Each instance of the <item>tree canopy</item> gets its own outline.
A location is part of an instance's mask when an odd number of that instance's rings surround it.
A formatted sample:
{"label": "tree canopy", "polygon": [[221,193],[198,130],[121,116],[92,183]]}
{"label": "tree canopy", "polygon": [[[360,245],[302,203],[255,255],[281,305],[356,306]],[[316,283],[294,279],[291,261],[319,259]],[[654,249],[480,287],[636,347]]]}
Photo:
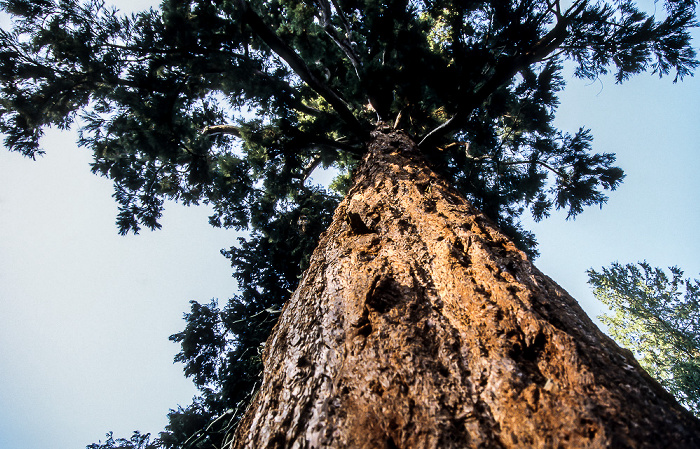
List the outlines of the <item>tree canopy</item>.
{"label": "tree canopy", "polygon": [[[183,346],[178,359],[202,391],[202,397],[187,408],[171,411],[169,430],[160,439],[170,447],[183,442],[213,419],[246,400],[260,373],[258,350],[275,321],[279,309],[296,285],[320,233],[324,230],[374,129],[401,129],[413,138],[435,169],[533,256],[537,252],[534,236],[519,224],[525,211],[540,219],[561,208],[572,218],[591,205],[602,205],[625,176],[611,153],[594,153],[590,130],[560,130],[552,126],[566,63],[578,77],[593,79],[610,72],[618,83],[645,70],[680,80],[698,66],[688,32],[695,24],[695,1],[669,0],[653,16],[630,0],[522,1],[232,0],[164,0],[159,8],[124,17],[100,0],[1,0],[0,7],[12,17],[12,28],[0,30],[0,127],[6,147],[34,159],[44,151],[39,142],[45,128],[78,126],[80,144],[94,153],[93,172],[112,179],[119,208],[117,223],[120,233],[158,228],[165,200],[212,205],[211,225],[250,230],[251,236],[224,253],[231,259],[241,290],[222,310],[215,304],[192,303],[185,330],[171,337]],[[328,191],[307,181],[317,167],[334,167],[340,173]]]}
{"label": "tree canopy", "polygon": [[537,219],[546,216],[553,207],[566,209],[570,217],[606,200],[603,190],[615,188],[623,177],[611,154],[591,153],[591,134],[583,128],[569,135],[552,127],[558,92],[563,86],[561,67],[564,59],[574,63],[576,76],[594,78],[611,71],[619,82],[645,70],[682,78],[696,66],[688,30],[694,23],[694,1],[668,1],[661,20],[645,14],[631,1],[577,1],[565,8],[559,1],[376,2],[288,1],[164,1],[161,8],[123,17],[101,2],[4,0],[1,5],[14,18],[14,29],[3,30],[0,69],[2,80],[2,118],[0,125],[8,148],[34,158],[40,152],[39,139],[45,126],[67,127],[78,119],[81,132],[80,142],[96,155],[92,170],[114,180],[120,232],[138,231],[141,226],[156,228],[165,199],[214,205],[214,225],[243,228],[268,219],[276,204],[297,190],[317,164],[334,165],[346,173],[362,153],[369,131],[382,122],[391,123],[413,135],[434,163],[463,193],[529,249],[534,245],[533,237],[519,228],[518,216],[528,207]]}
{"label": "tree canopy", "polygon": [[603,267],[601,272],[589,270],[589,282],[593,288],[595,297],[611,309],[612,314],[604,314],[600,318],[607,326],[611,336],[634,353],[640,364],[679,400],[687,408],[700,417],[700,281],[683,278],[683,271],[676,267],[669,267],[670,276],[660,268],[653,268],[646,261],[635,264],[625,264],[614,263],[608,268]]}

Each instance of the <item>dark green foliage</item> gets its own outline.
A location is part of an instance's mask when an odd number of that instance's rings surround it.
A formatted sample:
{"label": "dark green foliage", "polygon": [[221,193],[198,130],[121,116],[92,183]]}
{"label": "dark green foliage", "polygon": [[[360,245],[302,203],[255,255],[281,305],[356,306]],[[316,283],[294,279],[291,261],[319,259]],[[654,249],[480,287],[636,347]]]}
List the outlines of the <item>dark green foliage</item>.
{"label": "dark green foliage", "polygon": [[600,273],[593,270],[588,271],[589,281],[597,298],[608,306],[614,314],[604,314],[600,318],[609,328],[610,334],[622,345],[633,351],[642,366],[679,400],[688,409],[700,417],[700,280],[683,279],[683,272],[676,267],[669,268],[671,278],[661,268],[652,268],[646,261],[635,265],[614,263],[608,268],[604,267]]}
{"label": "dark green foliage", "polygon": [[33,157],[40,153],[39,139],[45,126],[69,127],[80,116],[81,142],[95,154],[94,171],[114,180],[120,232],[158,227],[164,199],[174,199],[189,204],[212,203],[217,211],[212,222],[239,228],[247,227],[252,205],[258,201],[257,180],[274,179],[280,190],[293,191],[317,160],[347,168],[347,158],[361,154],[370,129],[380,121],[395,123],[420,141],[423,149],[466,195],[476,202],[533,253],[533,236],[519,231],[518,216],[528,208],[540,219],[553,207],[566,209],[573,217],[586,205],[604,203],[603,190],[615,188],[623,177],[611,155],[592,155],[588,138],[573,138],[551,127],[561,82],[559,60],[572,59],[579,76],[594,78],[613,69],[619,82],[646,69],[683,78],[696,65],[687,30],[694,24],[694,2],[668,1],[666,14],[660,21],[643,13],[630,0],[616,3],[577,1],[565,11],[557,2],[346,1],[334,2],[216,0],[164,1],[160,9],[122,18],[101,2],[4,0],[2,6],[15,17],[14,29],[1,32],[0,75],[2,82],[0,130],[6,135],[6,147]]}
{"label": "dark green foliage", "polygon": [[200,397],[194,399],[193,403],[186,408],[179,407],[168,414],[169,422],[164,432],[161,432],[159,440],[160,447],[169,448],[202,448],[221,447],[221,441],[223,437],[221,424],[223,420],[218,417],[229,417],[221,408],[220,401],[211,395],[206,399]]}
{"label": "dark green foliage", "polygon": [[217,361],[222,352],[226,350],[226,341],[222,334],[222,326],[220,318],[220,312],[214,300],[208,305],[202,305],[195,301],[191,301],[191,312],[184,315],[188,325],[182,332],[172,335],[171,340],[180,343],[181,351],[174,360],[185,364],[184,372],[187,377],[191,377],[198,387],[203,387],[218,380],[217,375],[218,368]]}
{"label": "dark green foliage", "polygon": [[286,301],[296,287],[320,235],[330,223],[334,209],[340,200],[337,196],[329,195],[319,188],[304,188],[280,207],[269,210],[265,220],[258,218],[260,224],[247,239],[241,238],[238,245],[222,253],[231,260],[235,277],[240,287],[240,293],[230,299],[224,309],[220,310],[214,301],[207,305],[191,302],[191,312],[185,315],[187,325],[184,331],[171,336],[171,340],[179,342],[182,348],[175,360],[185,364],[185,374],[192,379],[203,394],[189,408],[170,411],[170,423],[159,439],[164,447],[176,448],[191,437],[187,447],[207,447],[225,436],[224,429],[228,429],[240,419],[260,377],[262,368],[261,351]]}
{"label": "dark green foliage", "polygon": [[114,440],[112,432],[107,433],[107,440],[103,443],[94,443],[87,446],[87,449],[155,449],[160,447],[158,440],[151,442],[150,439],[150,434],[142,434],[136,430],[130,439],[119,438]]}
{"label": "dark green foliage", "polygon": [[[250,230],[250,238],[228,251],[241,291],[223,308],[193,303],[186,329],[172,338],[183,346],[178,357],[203,394],[191,407],[170,412],[171,423],[161,439],[169,447],[180,447],[196,427],[226,412],[232,423],[241,412],[231,412],[248,398],[261,370],[258,353],[282,305],[295,286],[339,198],[309,186],[308,177],[318,166],[336,168],[340,174],[332,184],[341,194],[348,188],[350,172],[363,154],[373,129],[399,128],[411,136],[435,168],[529,253],[536,254],[535,236],[520,227],[520,215],[529,211],[539,221],[554,209],[564,209],[573,218],[587,206],[602,205],[624,177],[612,154],[592,152],[590,131],[557,130],[553,125],[565,60],[573,64],[576,76],[592,78],[611,72],[619,83],[644,70],[681,79],[697,66],[688,31],[695,22],[695,1],[668,0],[658,19],[643,12],[630,0],[577,0],[564,7],[560,1],[344,0],[164,0],[159,9],[122,17],[99,0],[0,0],[0,7],[12,16],[12,28],[0,31],[0,126],[7,148],[33,158],[41,154],[40,139],[45,127],[79,127],[79,143],[94,153],[93,171],[113,180],[119,212],[116,222],[121,233],[157,228],[165,200],[212,205],[211,225]],[[198,434],[189,443],[203,445],[208,437]]]}

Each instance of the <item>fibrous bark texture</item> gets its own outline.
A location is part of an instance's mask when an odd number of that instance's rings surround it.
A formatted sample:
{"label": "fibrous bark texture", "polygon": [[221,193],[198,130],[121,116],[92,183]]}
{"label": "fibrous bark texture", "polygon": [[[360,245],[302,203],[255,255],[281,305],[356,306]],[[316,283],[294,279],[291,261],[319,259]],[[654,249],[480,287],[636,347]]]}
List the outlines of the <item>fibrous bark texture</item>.
{"label": "fibrous bark texture", "polygon": [[584,448],[621,448],[700,448],[700,424],[640,368],[629,352],[623,350],[598,330],[573,298],[542,273],[494,225],[427,167],[411,140],[401,133],[376,133],[350,191],[335,213],[334,221],[321,238],[308,270],[286,307],[264,350],[264,381],[234,437],[233,448]]}

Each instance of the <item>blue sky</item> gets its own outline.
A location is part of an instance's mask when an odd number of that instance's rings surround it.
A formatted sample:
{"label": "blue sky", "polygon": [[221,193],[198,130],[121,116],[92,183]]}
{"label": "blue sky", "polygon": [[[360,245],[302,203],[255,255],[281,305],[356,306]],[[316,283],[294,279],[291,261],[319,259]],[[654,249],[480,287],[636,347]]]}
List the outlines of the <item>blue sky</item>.
{"label": "blue sky", "polygon": [[[235,287],[228,261],[218,253],[236,242],[235,232],[210,228],[206,208],[168,205],[161,230],[120,238],[114,223],[116,211],[110,182],[89,173],[90,155],[75,146],[75,134],[51,132],[45,138],[46,157],[34,162],[4,151],[0,152],[0,378],[0,447],[11,449],[77,449],[103,438],[107,430],[126,437],[135,429],[156,433],[165,426],[167,409],[188,404],[195,390],[172,360],[178,348],[166,338],[183,328],[182,316],[191,300],[228,299]],[[602,209],[590,208],[572,222],[559,213],[531,227],[539,239],[541,255],[535,264],[577,298],[592,318],[601,312],[586,283],[586,268],[646,259],[655,266],[679,265],[689,277],[700,274],[700,210],[697,199],[700,188],[700,114],[700,80],[691,77],[679,84],[651,75],[642,75],[621,86],[606,78],[595,82],[568,79],[556,123],[570,133],[582,126],[593,128],[595,151],[615,152],[628,177]],[[133,0],[117,2],[125,10],[150,4]]]}

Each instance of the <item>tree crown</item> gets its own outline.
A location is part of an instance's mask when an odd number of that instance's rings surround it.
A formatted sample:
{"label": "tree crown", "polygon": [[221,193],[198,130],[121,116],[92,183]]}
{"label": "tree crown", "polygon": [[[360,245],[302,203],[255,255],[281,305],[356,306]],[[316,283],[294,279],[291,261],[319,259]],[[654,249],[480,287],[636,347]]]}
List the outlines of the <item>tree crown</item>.
{"label": "tree crown", "polygon": [[7,147],[33,158],[40,153],[39,140],[45,126],[68,127],[78,118],[81,144],[94,152],[93,171],[114,180],[120,232],[138,231],[141,226],[157,229],[164,198],[191,204],[202,202],[214,205],[213,224],[241,228],[267,220],[278,205],[300,190],[314,167],[334,165],[346,175],[363,152],[370,130],[384,123],[413,135],[431,161],[455,186],[529,250],[534,250],[534,237],[520,228],[517,217],[528,207],[537,220],[548,215],[553,207],[565,209],[572,217],[588,206],[606,202],[605,189],[614,189],[624,176],[611,154],[592,154],[590,133],[583,128],[571,135],[552,127],[558,92],[562,87],[562,61],[572,61],[577,76],[594,78],[611,71],[619,83],[644,70],[681,79],[697,65],[688,30],[694,25],[694,0],[667,1],[662,19],[647,15],[631,1],[576,1],[567,6],[558,1],[358,1],[165,0],[160,8],[124,17],[100,1],[3,0],[2,9],[12,15],[14,28],[1,31],[0,76],[2,82],[0,127]]}

